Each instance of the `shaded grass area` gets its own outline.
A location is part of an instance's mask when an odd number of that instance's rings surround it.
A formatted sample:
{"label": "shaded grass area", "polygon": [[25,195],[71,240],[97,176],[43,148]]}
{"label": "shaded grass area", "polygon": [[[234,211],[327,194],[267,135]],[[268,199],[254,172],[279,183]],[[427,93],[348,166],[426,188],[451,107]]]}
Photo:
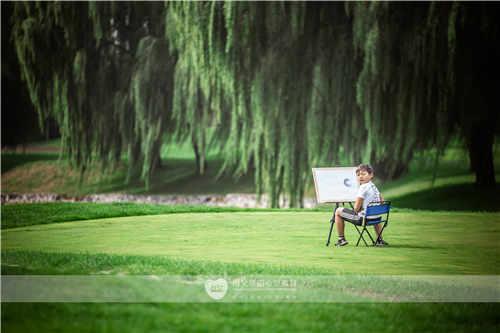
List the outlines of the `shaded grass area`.
{"label": "shaded grass area", "polygon": [[[444,155],[439,157],[439,163],[435,165],[435,149],[416,153],[409,166],[409,171],[400,178],[378,184],[385,195],[393,198],[403,196],[415,192],[433,189],[444,186],[472,184],[475,182],[475,176],[471,171],[467,152],[464,147],[458,144],[453,144],[445,150]],[[500,145],[496,144],[494,148],[494,165],[497,172],[496,176],[497,182],[500,178],[500,149]]]}
{"label": "shaded grass area", "polygon": [[228,174],[222,175],[217,179],[218,173],[223,163],[222,160],[213,159],[208,161],[208,167],[204,175],[199,175],[195,169],[195,164],[193,160],[172,160],[170,159],[165,161],[165,167],[163,167],[153,176],[152,185],[149,191],[145,190],[142,182],[138,181],[131,184],[132,187],[123,186],[117,189],[128,193],[145,194],[213,194],[242,193],[255,193],[255,187],[253,177],[253,172],[237,179]]}
{"label": "shaded grass area", "polygon": [[[2,175],[2,192],[51,192],[77,196],[93,193],[104,193],[119,192],[133,194],[179,194],[183,195],[204,194],[255,193],[255,187],[252,172],[235,180],[231,175],[224,175],[218,179],[217,175],[222,163],[217,149],[210,149],[207,156],[208,168],[205,175],[198,175],[195,169],[194,154],[189,142],[181,144],[164,144],[161,149],[162,167],[154,174],[150,189],[146,190],[142,181],[137,180],[125,185],[125,156],[122,164],[113,172],[102,176],[93,168],[80,187],[78,172],[70,171],[65,160],[57,164],[57,155],[41,154],[2,154],[3,162],[6,166]],[[500,186],[492,190],[474,189],[474,175],[470,172],[467,152],[458,144],[450,146],[441,157],[435,171],[434,150],[417,153],[411,163],[407,174],[397,180],[382,182],[376,176],[375,180],[387,200],[391,200],[396,207],[431,210],[447,210],[500,211],[500,206],[490,203],[500,197]],[[313,181],[311,176],[306,183],[306,196],[315,197]],[[495,145],[495,163],[496,171],[500,169],[499,145]],[[500,179],[500,174],[496,174],[497,179]]]}
{"label": "shaded grass area", "polygon": [[[191,140],[187,139],[186,141],[182,143],[168,142],[163,144],[160,150],[160,156],[162,160],[175,159],[195,160],[195,155]],[[209,161],[219,159],[220,150],[216,147],[208,145],[207,150],[205,158]],[[209,130],[210,132],[213,130]]]}
{"label": "shaded grass area", "polygon": [[493,188],[479,188],[473,184],[460,184],[433,188],[429,190],[416,192],[405,195],[395,198],[392,202],[394,206],[416,209],[424,208],[427,210],[443,210],[466,211],[500,211],[500,185]]}
{"label": "shaded grass area", "polygon": [[2,303],[2,327],[9,332],[53,331],[76,332],[227,332],[233,331],[244,332],[287,332],[291,331],[312,332],[356,332],[360,331],[387,332],[440,332],[444,331],[461,332],[497,332],[499,327],[497,315],[500,308],[499,303],[485,304],[95,304],[73,303],[60,304],[48,303]]}
{"label": "shaded grass area", "polygon": [[[98,193],[100,190],[111,189],[115,187],[123,172],[119,166],[116,172],[108,172],[103,174],[96,168],[92,168],[86,173],[81,182],[79,170],[71,168],[67,159],[61,159],[60,161],[56,155],[39,155],[37,159],[32,161],[24,161],[25,156],[37,156],[36,154],[16,154],[12,160],[7,160],[7,163],[22,164],[7,171],[2,173],[2,193],[51,193],[66,194],[72,196],[78,196],[90,193]],[[48,158],[45,156],[51,156],[54,158]]]}
{"label": "shaded grass area", "polygon": [[51,155],[21,154],[11,154],[5,157],[2,153],[2,164],[6,163],[8,170],[2,170],[2,192],[7,193],[11,192],[24,193],[45,193],[49,192],[77,196],[95,193],[102,193],[119,192],[131,194],[215,194],[238,193],[255,193],[255,187],[252,173],[237,179],[227,174],[217,178],[222,161],[214,159],[208,161],[208,167],[204,175],[199,175],[195,169],[195,162],[191,159],[178,158],[163,160],[161,168],[156,171],[152,177],[150,190],[146,190],[143,181],[136,179],[127,184],[125,161],[114,170],[101,175],[96,167],[91,168],[90,172],[86,173],[81,184],[78,172],[69,167],[67,160],[57,161],[57,154],[52,159],[46,157]]}
{"label": "shaded grass area", "polygon": [[55,149],[60,150],[62,143],[60,138],[55,138],[53,139],[38,141],[29,144],[29,147],[40,148],[45,148],[49,150]]}
{"label": "shaded grass area", "polygon": [[[146,192],[141,181],[135,181],[128,185],[124,184],[124,172],[119,171],[108,178],[101,179],[91,174],[82,187],[78,187],[78,175],[69,171],[63,166],[57,167],[57,161],[46,160],[33,163],[28,162],[20,169],[11,170],[14,172],[26,171],[25,173],[2,176],[2,192],[48,192],[65,193],[69,195],[81,195],[95,193],[120,192],[134,194],[178,194],[182,195],[205,194],[253,193],[254,187],[253,181],[249,175],[236,180],[229,176],[225,176],[217,180],[216,175],[220,162],[211,161],[211,167],[204,176],[196,175],[191,161],[183,160],[172,161],[161,169],[153,178],[151,191]],[[426,173],[419,175],[413,175],[393,183],[381,184],[380,188],[386,199],[392,201],[394,207],[431,210],[484,211],[500,211],[500,206],[493,203],[500,201],[500,186],[490,189],[477,188],[473,183],[473,176],[467,174],[438,178],[435,186],[431,187],[430,174]]]}
{"label": "shaded grass area", "polygon": [[37,161],[55,161],[59,158],[59,154],[49,153],[28,153],[24,154],[14,153],[1,153],[1,173],[3,174],[15,168],[23,165],[29,163]]}
{"label": "shaded grass area", "polygon": [[[204,213],[258,211],[282,211],[297,212],[301,209],[264,209],[246,208],[205,206],[199,205],[194,206],[186,205],[162,205],[146,204],[124,203],[90,203],[78,202],[74,203],[64,202],[55,202],[53,203],[11,204],[1,206],[1,228],[5,229],[33,225],[103,218],[130,216],[150,215],[180,213]],[[310,210],[331,210],[331,207],[325,207]]]}
{"label": "shaded grass area", "polygon": [[[329,224],[330,212],[271,212],[200,213],[137,216],[41,225],[2,230],[2,251],[32,251],[74,253],[97,255],[104,253],[122,256],[140,256],[167,257],[173,260],[218,263],[206,267],[230,269],[229,264],[248,264],[264,266],[251,268],[264,273],[271,264],[270,273],[280,269],[291,269],[321,271],[338,274],[498,274],[500,246],[497,239],[500,232],[500,215],[491,213],[457,213],[403,212],[391,214],[391,221],[385,233],[385,239],[392,245],[386,248],[356,247],[352,244],[357,238],[357,233],[351,225],[347,226],[345,234],[351,245],[341,248],[326,248],[325,243]],[[83,257],[79,259],[77,255],[71,261],[81,262],[80,266],[99,257]],[[136,267],[138,259],[131,259],[131,267]],[[45,260],[34,256],[32,262]],[[118,257],[121,268],[125,259]],[[154,259],[146,269],[153,269]],[[125,267],[123,273],[129,274],[129,268]],[[176,267],[180,265],[174,262],[170,266]],[[191,268],[198,264],[186,264]]]}
{"label": "shaded grass area", "polygon": [[[205,175],[199,175],[195,168],[195,157],[191,144],[187,141],[182,144],[169,143],[162,146],[160,154],[162,161],[162,165],[153,176],[150,189],[146,190],[143,181],[136,179],[127,184],[125,181],[127,156],[122,156],[122,161],[115,170],[101,174],[98,169],[98,165],[91,166],[81,184],[78,171],[70,169],[66,159],[57,162],[58,155],[52,152],[40,153],[2,153],[2,192],[33,193],[49,192],[77,196],[95,193],[119,192],[133,194],[215,194],[238,193],[255,193],[255,187],[252,173],[236,179],[231,175],[227,174],[217,177],[222,161],[216,149],[210,148],[207,153],[207,169]],[[30,145],[30,149],[36,149],[46,147],[53,148],[60,144],[60,140],[54,140],[46,143],[38,142]]]}

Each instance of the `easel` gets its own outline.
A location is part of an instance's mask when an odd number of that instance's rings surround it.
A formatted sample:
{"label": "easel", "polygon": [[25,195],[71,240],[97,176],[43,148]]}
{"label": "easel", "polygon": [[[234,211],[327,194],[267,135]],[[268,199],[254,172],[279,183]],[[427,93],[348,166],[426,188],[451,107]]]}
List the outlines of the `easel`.
{"label": "easel", "polygon": [[347,202],[353,208],[352,202],[354,202],[357,194],[356,167],[325,167],[321,168],[312,168],[314,183],[316,192],[317,204],[335,204],[332,217],[330,221],[330,228],[326,246],[329,246],[335,220],[335,215],[336,211],[341,205],[345,207]]}
{"label": "easel", "polygon": [[[327,241],[326,246],[329,246],[333,229],[335,221],[335,215],[336,211],[340,206],[341,203],[343,208],[344,206],[345,208],[345,202],[336,202],[335,204],[335,208],[334,208],[332,217],[330,220],[330,227]],[[352,202],[349,202],[350,207],[353,209],[353,207]]]}

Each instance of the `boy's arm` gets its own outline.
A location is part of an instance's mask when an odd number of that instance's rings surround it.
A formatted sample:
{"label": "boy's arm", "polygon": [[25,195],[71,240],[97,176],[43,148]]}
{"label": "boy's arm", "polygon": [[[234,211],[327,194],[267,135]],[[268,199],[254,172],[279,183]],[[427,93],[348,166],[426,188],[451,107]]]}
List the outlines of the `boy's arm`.
{"label": "boy's arm", "polygon": [[357,213],[361,210],[363,202],[363,198],[359,197],[357,197],[354,205],[354,211]]}

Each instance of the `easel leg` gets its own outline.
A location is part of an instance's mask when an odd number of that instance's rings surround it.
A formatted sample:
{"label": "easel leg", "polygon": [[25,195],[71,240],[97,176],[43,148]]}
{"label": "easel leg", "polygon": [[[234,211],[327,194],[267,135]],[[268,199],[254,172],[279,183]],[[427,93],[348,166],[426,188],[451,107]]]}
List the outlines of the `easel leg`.
{"label": "easel leg", "polygon": [[337,202],[333,212],[333,215],[330,221],[330,228],[328,237],[327,241],[326,246],[329,246],[333,229],[335,221],[335,215],[336,211],[339,206],[339,205]]}

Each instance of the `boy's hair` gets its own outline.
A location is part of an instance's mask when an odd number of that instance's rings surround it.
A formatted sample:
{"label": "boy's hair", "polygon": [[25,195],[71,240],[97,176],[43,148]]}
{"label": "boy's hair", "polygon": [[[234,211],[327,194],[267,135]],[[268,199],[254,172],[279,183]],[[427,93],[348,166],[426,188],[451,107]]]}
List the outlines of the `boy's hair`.
{"label": "boy's hair", "polygon": [[359,172],[364,171],[368,172],[369,174],[373,174],[374,172],[374,171],[373,167],[369,164],[361,164],[357,167],[356,171],[356,175],[360,174],[359,173]]}

